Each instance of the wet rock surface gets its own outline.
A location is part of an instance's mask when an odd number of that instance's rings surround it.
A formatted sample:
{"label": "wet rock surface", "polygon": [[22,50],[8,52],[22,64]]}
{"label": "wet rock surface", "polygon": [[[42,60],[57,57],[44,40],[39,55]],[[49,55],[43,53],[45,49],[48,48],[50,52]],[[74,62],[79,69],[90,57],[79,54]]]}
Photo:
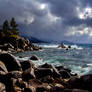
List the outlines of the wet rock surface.
{"label": "wet rock surface", "polygon": [[29,59],[32,60],[40,60],[40,58],[35,55],[34,55]]}
{"label": "wet rock surface", "polygon": [[6,53],[2,53],[1,55],[0,53],[0,59],[5,65],[8,71],[19,70],[21,70],[21,66],[18,60],[16,60],[15,56],[11,55],[13,54]]}
{"label": "wet rock surface", "polygon": [[35,64],[30,60],[26,60],[28,61],[24,61],[20,62],[23,72],[24,71],[30,68],[33,68]]}
{"label": "wet rock surface", "polygon": [[71,74],[71,70],[67,68],[62,66],[54,67],[53,65],[45,63],[45,64],[39,66],[35,66],[35,64],[31,61],[30,60],[26,61],[20,61],[16,60],[14,56],[10,54],[6,53],[1,53],[3,54],[0,54],[0,86],[0,92],[92,92],[92,74],[85,75],[81,76]]}

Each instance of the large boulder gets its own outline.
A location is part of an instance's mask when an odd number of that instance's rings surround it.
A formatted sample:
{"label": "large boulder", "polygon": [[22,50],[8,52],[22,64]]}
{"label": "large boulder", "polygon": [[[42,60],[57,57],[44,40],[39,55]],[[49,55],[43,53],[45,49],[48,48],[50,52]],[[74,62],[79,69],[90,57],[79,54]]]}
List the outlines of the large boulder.
{"label": "large boulder", "polygon": [[5,65],[8,71],[21,70],[21,66],[18,60],[16,60],[15,56],[11,54],[7,53],[2,53],[4,54],[0,54],[0,59]]}
{"label": "large boulder", "polygon": [[25,39],[24,38],[20,38],[19,40],[18,38],[18,48],[23,49],[25,48]]}
{"label": "large boulder", "polygon": [[92,74],[87,74],[89,75],[84,75],[79,78],[77,77],[71,77],[69,81],[68,82],[70,87],[73,88],[83,89],[87,90],[92,91],[92,85],[91,87],[92,81]]}
{"label": "large boulder", "polygon": [[32,68],[28,68],[30,69],[25,70],[22,75],[23,80],[27,81],[31,79],[34,79],[35,78],[34,69]]}
{"label": "large boulder", "polygon": [[83,90],[84,89],[86,89],[92,91],[92,74],[87,74],[89,75],[84,75],[80,77],[80,80],[83,82],[81,82]]}
{"label": "large boulder", "polygon": [[59,72],[53,65],[45,63],[46,64],[44,64],[38,67],[41,68],[49,68],[53,70],[52,76],[55,78],[59,77],[58,78],[60,77],[60,73]]}
{"label": "large boulder", "polygon": [[29,59],[32,60],[40,60],[39,57],[38,57],[35,55],[34,55]]}
{"label": "large boulder", "polygon": [[70,78],[68,82],[68,86],[71,88],[75,88],[80,89],[82,86],[82,82],[79,77],[76,77],[74,76]]}
{"label": "large boulder", "polygon": [[35,65],[31,60],[26,60],[28,61],[21,61],[20,63],[23,71],[24,71],[30,68],[34,68],[34,64]]}
{"label": "large boulder", "polygon": [[70,78],[71,76],[69,72],[68,74],[68,72],[64,70],[60,70],[59,72],[62,78]]}
{"label": "large boulder", "polygon": [[47,68],[37,68],[37,70],[35,70],[35,72],[36,78],[40,78],[45,77],[49,75],[52,76],[53,72],[53,69]]}

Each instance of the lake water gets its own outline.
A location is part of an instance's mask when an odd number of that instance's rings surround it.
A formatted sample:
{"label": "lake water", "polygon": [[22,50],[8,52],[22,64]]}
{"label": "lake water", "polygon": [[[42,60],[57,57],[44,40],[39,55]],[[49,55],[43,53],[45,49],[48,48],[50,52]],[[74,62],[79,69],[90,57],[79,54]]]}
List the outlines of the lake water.
{"label": "lake water", "polygon": [[[35,65],[45,64],[43,63],[48,63],[52,64],[56,66],[58,66],[62,65],[67,67],[72,70],[72,72],[80,74],[80,75],[92,73],[92,45],[72,45],[72,48],[68,50],[62,49],[57,48],[58,44],[38,44],[45,49],[41,50],[43,51],[26,51],[22,53],[18,53],[14,55],[18,58],[17,59],[21,60],[25,60],[29,59],[32,55],[36,55],[42,60],[38,61],[32,61],[37,64]],[[19,58],[19,56],[23,56],[23,58]]]}

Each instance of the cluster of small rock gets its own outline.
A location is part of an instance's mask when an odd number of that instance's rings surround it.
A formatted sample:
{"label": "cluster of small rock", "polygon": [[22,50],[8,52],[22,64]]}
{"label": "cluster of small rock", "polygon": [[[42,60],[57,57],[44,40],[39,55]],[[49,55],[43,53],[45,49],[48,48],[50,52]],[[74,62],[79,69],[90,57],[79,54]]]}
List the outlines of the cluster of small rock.
{"label": "cluster of small rock", "polygon": [[[71,70],[67,69],[66,67],[60,66],[55,67],[52,65],[47,63],[36,67],[34,63],[30,60],[24,61],[20,61],[16,60],[15,56],[11,55],[13,54],[6,53],[2,53],[1,55],[0,53],[0,92],[92,92],[92,74],[81,76],[80,77],[76,74],[71,74]],[[35,60],[36,59],[34,55],[31,59]]]}
{"label": "cluster of small rock", "polygon": [[30,51],[38,50],[43,49],[37,45],[34,44],[27,39],[22,37],[18,38],[20,39],[9,38],[5,38],[2,40],[0,40],[0,45],[1,43],[0,48],[1,51],[6,51],[10,53],[22,52],[25,51],[29,50]]}
{"label": "cluster of small rock", "polygon": [[68,50],[72,48],[71,47],[70,45],[66,46],[64,45],[66,44],[62,43],[57,47],[60,48]]}

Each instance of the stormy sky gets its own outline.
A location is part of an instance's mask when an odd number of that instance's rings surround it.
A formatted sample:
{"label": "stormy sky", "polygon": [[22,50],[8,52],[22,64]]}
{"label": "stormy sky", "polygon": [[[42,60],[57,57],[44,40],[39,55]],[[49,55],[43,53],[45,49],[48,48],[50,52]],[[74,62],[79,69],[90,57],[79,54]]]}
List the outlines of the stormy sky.
{"label": "stormy sky", "polygon": [[19,25],[20,32],[23,36],[24,35],[31,37],[31,36],[35,37],[39,39],[48,40],[60,41],[65,40],[76,42],[85,43],[92,43],[92,0],[0,0],[0,25],[2,25],[3,21],[6,19],[10,20],[12,18],[10,17],[15,17],[16,20]]}

